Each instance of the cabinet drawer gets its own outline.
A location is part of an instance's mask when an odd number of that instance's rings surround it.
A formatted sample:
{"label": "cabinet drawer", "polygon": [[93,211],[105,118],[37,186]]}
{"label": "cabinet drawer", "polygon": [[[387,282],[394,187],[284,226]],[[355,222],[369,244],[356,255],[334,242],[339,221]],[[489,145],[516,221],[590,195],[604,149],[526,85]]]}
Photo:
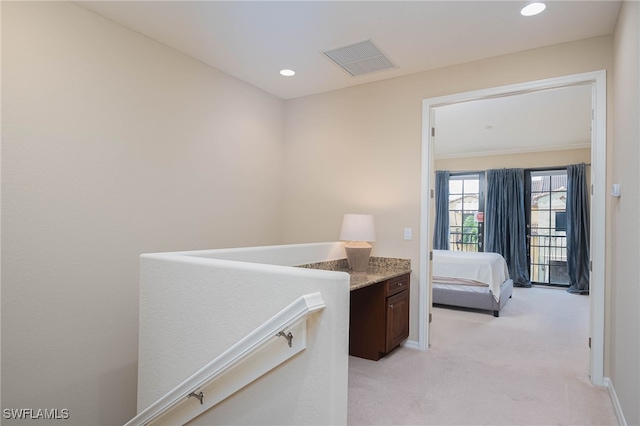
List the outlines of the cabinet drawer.
{"label": "cabinet drawer", "polygon": [[388,280],[386,284],[386,295],[389,296],[393,295],[401,291],[405,290],[409,288],[409,274],[405,274]]}

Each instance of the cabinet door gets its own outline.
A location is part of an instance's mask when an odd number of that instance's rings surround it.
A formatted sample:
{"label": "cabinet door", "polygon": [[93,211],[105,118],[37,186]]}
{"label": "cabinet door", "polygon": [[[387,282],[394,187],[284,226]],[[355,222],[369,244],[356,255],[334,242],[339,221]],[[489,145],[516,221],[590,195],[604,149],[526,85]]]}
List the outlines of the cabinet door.
{"label": "cabinet door", "polygon": [[386,350],[387,352],[396,347],[409,336],[409,291],[406,290],[387,298]]}

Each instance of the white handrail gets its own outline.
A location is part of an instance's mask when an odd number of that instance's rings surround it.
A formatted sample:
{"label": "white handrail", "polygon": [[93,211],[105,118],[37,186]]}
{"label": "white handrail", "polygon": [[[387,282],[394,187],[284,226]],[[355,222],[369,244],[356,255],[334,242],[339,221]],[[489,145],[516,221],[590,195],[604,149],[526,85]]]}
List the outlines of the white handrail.
{"label": "white handrail", "polygon": [[[155,422],[188,401],[196,406],[192,407],[191,414],[173,416],[183,423],[201,414],[259,377],[306,348],[306,317],[311,313],[322,309],[326,306],[320,293],[316,292],[299,297],[281,311],[206,365],[126,423],[125,426],[142,426]],[[267,355],[265,361],[252,366],[250,373],[243,371],[228,389],[215,389],[211,386],[217,379],[260,351],[264,351]],[[278,344],[271,349],[267,345]],[[286,337],[290,332],[292,337]],[[192,400],[189,396],[195,396]]]}

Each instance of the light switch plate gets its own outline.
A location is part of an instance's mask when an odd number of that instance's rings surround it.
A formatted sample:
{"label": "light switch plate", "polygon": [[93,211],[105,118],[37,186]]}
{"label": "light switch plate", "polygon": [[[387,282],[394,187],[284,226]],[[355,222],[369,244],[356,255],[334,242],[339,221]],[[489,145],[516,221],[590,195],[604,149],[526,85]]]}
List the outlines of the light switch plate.
{"label": "light switch plate", "polygon": [[412,228],[404,228],[404,240],[411,240],[412,238]]}
{"label": "light switch plate", "polygon": [[620,197],[621,195],[620,184],[613,184],[611,188],[611,195],[614,197]]}

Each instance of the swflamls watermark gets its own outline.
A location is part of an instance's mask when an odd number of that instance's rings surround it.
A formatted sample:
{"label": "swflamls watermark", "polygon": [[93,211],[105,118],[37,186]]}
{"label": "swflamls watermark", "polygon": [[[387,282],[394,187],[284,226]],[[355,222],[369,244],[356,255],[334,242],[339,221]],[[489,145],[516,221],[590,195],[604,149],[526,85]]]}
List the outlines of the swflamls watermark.
{"label": "swflamls watermark", "polygon": [[69,419],[69,409],[33,409],[29,408],[11,409],[3,409],[3,419],[19,419],[42,420],[60,420]]}

